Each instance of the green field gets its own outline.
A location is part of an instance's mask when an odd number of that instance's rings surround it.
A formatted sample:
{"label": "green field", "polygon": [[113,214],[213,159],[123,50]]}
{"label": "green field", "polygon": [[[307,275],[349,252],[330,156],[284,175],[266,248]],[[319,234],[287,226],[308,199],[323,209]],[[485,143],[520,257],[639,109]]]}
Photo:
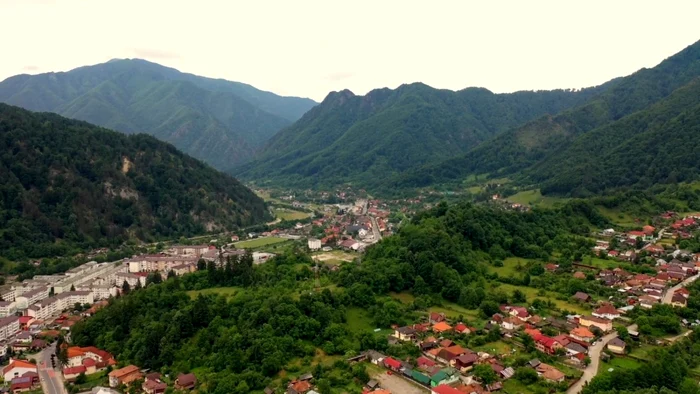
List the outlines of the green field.
{"label": "green field", "polygon": [[247,248],[255,248],[259,247],[288,241],[288,239],[276,237],[265,237],[263,238],[259,238],[243,241],[238,242],[234,244],[236,248],[242,249]]}
{"label": "green field", "polygon": [[620,226],[627,227],[634,227],[640,224],[630,215],[620,210],[615,209],[611,209],[600,205],[596,205],[597,210],[604,216],[612,222]]}
{"label": "green field", "polygon": [[281,220],[290,221],[299,220],[309,218],[310,214],[306,212],[297,211],[281,208],[277,208],[275,211],[275,216]]}
{"label": "green field", "polygon": [[509,277],[514,275],[519,272],[518,265],[525,267],[533,260],[521,258],[511,257],[505,259],[503,267],[497,267],[490,264],[488,268],[489,272],[493,272],[497,273],[501,277]]}
{"label": "green field", "polygon": [[442,306],[434,306],[429,308],[429,312],[445,313],[448,318],[455,320],[461,315],[466,319],[468,324],[481,329],[486,322],[481,318],[479,310],[472,310],[464,308],[456,304],[446,301],[442,301]]}
{"label": "green field", "polygon": [[545,296],[538,296],[537,294],[539,290],[531,287],[523,286],[519,286],[508,284],[499,284],[497,288],[511,295],[516,288],[523,292],[526,296],[528,303],[532,302],[536,297],[545,300],[550,300],[559,308],[568,310],[576,313],[583,314],[589,313],[591,310],[586,309],[581,305],[571,302],[556,299],[557,293],[545,291]]}
{"label": "green field", "polygon": [[401,293],[391,292],[390,295],[393,298],[400,301],[405,304],[408,304],[414,301],[415,297],[412,294],[408,293]]}
{"label": "green field", "polygon": [[240,287],[223,287],[219,288],[210,288],[202,290],[193,290],[186,292],[192,299],[196,298],[200,294],[204,295],[215,294],[222,295],[228,298],[234,297],[241,294],[246,290]]}
{"label": "green field", "polygon": [[502,341],[495,342],[487,343],[481,346],[473,348],[474,351],[481,351],[489,353],[493,355],[511,355],[514,348],[512,345]]}
{"label": "green field", "polygon": [[558,204],[564,203],[567,199],[563,198],[551,197],[542,195],[539,189],[534,190],[529,190],[521,191],[514,195],[507,197],[506,200],[514,203],[518,203],[524,205],[539,206],[547,208],[551,208],[556,206]]}
{"label": "green field", "polygon": [[631,358],[618,356],[614,358],[608,362],[601,362],[599,365],[599,374],[603,375],[603,374],[611,373],[607,371],[611,368],[615,370],[630,370],[635,369],[641,366],[641,362]]}
{"label": "green field", "polygon": [[[375,326],[371,318],[365,309],[355,307],[347,309],[346,316],[346,325],[347,329],[355,334],[371,332],[380,327]],[[388,335],[389,333],[394,332],[390,329],[382,329],[380,333]]]}

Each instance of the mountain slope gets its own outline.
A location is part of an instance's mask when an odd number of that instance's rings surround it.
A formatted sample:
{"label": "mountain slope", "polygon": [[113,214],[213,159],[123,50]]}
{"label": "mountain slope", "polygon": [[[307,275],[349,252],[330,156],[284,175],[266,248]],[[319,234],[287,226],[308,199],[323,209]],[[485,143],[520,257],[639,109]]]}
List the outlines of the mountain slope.
{"label": "mountain slope", "polygon": [[351,182],[366,185],[379,179],[465,152],[494,135],[509,128],[547,113],[554,113],[584,102],[597,93],[605,90],[608,85],[581,91],[521,92],[510,94],[494,94],[484,89],[471,88],[457,92],[435,89],[423,84],[403,85],[396,90],[376,89],[365,96],[357,96],[349,91],[333,92],[319,105],[308,112],[298,121],[274,136],[257,159],[233,171],[237,176],[258,181],[271,181],[281,184],[309,185]]}
{"label": "mountain slope", "polygon": [[586,103],[554,116],[545,116],[501,134],[460,157],[446,160],[442,163],[418,169],[391,182],[396,187],[414,187],[463,179],[469,175],[488,173],[495,177],[512,174],[524,169],[565,148],[580,135],[606,125],[634,112],[644,109],[662,99],[700,75],[700,42],[697,42],[651,69],[643,69],[627,77],[621,78],[608,90]]}
{"label": "mountain slope", "polygon": [[229,229],[255,224],[265,219],[266,211],[263,201],[237,181],[183,154],[170,145],[143,134],[128,136],[49,113],[34,113],[15,107],[0,104],[0,254],[8,258],[38,257],[63,254],[72,248],[117,245],[130,238],[146,240],[162,237],[177,237],[224,229]]}
{"label": "mountain slope", "polygon": [[50,111],[127,133],[144,132],[171,143],[183,151],[218,168],[229,168],[233,165],[249,160],[264,143],[279,130],[296,120],[316,103],[310,100],[292,97],[281,97],[245,84],[196,76],[138,59],[124,59],[80,68],[64,73],[47,73],[34,76],[22,75],[9,78],[0,84],[0,101],[37,111]]}
{"label": "mountain slope", "polygon": [[700,147],[700,77],[689,84],[677,90],[665,99],[646,109],[635,113],[606,126],[591,131],[579,137],[566,149],[556,153],[527,170],[526,174],[535,181],[542,184],[542,192],[583,196],[625,186],[648,188],[656,184],[684,182],[697,180],[700,173],[700,161],[697,157]]}

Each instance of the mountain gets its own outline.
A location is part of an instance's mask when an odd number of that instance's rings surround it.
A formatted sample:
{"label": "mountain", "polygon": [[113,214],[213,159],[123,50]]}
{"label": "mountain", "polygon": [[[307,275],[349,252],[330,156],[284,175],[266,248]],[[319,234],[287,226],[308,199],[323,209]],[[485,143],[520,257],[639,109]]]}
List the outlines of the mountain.
{"label": "mountain", "polygon": [[146,133],[173,144],[179,149],[220,169],[227,168],[250,159],[265,142],[282,128],[291,124],[316,104],[312,100],[293,97],[281,97],[242,83],[200,77],[139,59],[118,59],[101,64],[79,68],[66,72],[13,76],[0,83],[0,101],[35,111],[49,111],[126,133]]}
{"label": "mountain", "polygon": [[698,180],[700,173],[700,161],[697,156],[700,150],[700,76],[687,85],[673,92],[670,96],[646,109],[632,114],[608,125],[593,130],[582,135],[565,149],[554,153],[525,172],[529,178],[541,184],[543,193],[570,194],[576,196],[583,196],[629,186],[645,189],[657,184],[668,184]]}
{"label": "mountain", "polygon": [[289,185],[328,185],[349,182],[366,185],[419,166],[464,153],[496,134],[543,115],[557,112],[582,103],[608,88],[609,84],[576,92],[563,90],[504,94],[495,94],[485,89],[471,88],[460,91],[439,90],[420,83],[415,83],[397,88],[373,90],[365,96],[358,96],[347,90],[330,93],[321,104],[313,108],[292,125],[276,134],[256,159],[232,171],[236,176],[261,182],[269,181]]}
{"label": "mountain", "polygon": [[619,79],[608,89],[584,104],[564,111],[554,116],[544,116],[501,134],[459,157],[448,159],[436,165],[431,165],[416,169],[389,182],[394,187],[418,187],[427,185],[461,180],[473,174],[488,174],[493,177],[512,176],[565,150],[579,138],[589,132],[617,121],[626,116],[648,108],[668,96],[676,90],[690,83],[700,75],[700,42],[697,42],[651,69],[643,69],[629,76]]}
{"label": "mountain", "polygon": [[83,248],[118,245],[129,239],[152,240],[164,237],[172,238],[226,229],[233,229],[258,223],[266,218],[266,209],[263,201],[236,180],[176,150],[173,146],[143,134],[129,136],[49,113],[35,113],[0,103],[0,255],[13,259],[62,255],[78,247]]}

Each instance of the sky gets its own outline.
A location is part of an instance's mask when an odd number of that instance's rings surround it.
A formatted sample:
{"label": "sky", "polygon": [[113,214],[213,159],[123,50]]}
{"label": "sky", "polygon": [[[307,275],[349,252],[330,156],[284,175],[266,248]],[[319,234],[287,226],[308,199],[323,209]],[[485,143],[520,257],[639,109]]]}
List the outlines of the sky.
{"label": "sky", "polygon": [[320,101],[331,91],[349,89],[358,95],[382,87],[394,88],[404,83],[421,82],[437,88],[457,90],[476,85],[497,92],[589,87],[654,65],[700,39],[700,1],[596,1],[470,1],[357,0],[349,1],[194,0],[0,0],[0,37],[4,37],[0,49],[0,80],[16,74],[64,71],[117,58],[141,58],[199,75],[243,82],[281,95],[307,97]]}

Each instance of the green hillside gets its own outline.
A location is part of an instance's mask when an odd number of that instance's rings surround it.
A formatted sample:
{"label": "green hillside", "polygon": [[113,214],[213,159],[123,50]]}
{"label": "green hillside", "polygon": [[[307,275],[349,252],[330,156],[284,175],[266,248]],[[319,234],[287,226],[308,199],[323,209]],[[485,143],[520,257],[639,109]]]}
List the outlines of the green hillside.
{"label": "green hillside", "polygon": [[78,248],[118,245],[129,239],[152,240],[162,237],[172,238],[241,227],[263,222],[267,214],[263,201],[237,181],[178,151],[172,146],[142,134],[128,136],[49,113],[34,113],[15,107],[0,104],[0,255],[12,259],[61,255]]}
{"label": "green hillside", "polygon": [[266,141],[279,130],[296,120],[317,103],[311,100],[292,97],[281,97],[241,83],[200,77],[138,59],[124,59],[80,68],[67,72],[14,76],[0,83],[0,101],[37,111],[49,111],[127,133],[143,132],[173,144],[182,151],[221,169],[249,160]]}
{"label": "green hillside", "polygon": [[423,84],[415,83],[394,89],[379,89],[359,97],[347,90],[330,93],[325,100],[295,123],[274,136],[256,160],[232,171],[237,176],[256,181],[290,185],[315,185],[351,182],[364,185],[423,165],[459,155],[501,132],[547,113],[554,113],[585,102],[591,97],[607,89],[609,85],[579,91],[521,92],[510,94],[494,94],[485,89],[471,88],[457,92],[435,89]]}
{"label": "green hillside", "polygon": [[417,169],[391,182],[394,187],[413,187],[441,183],[458,181],[472,174],[489,174],[495,177],[513,174],[518,172],[564,150],[579,137],[594,129],[608,125],[630,114],[645,109],[666,97],[676,90],[688,84],[700,75],[700,41],[650,69],[643,69],[629,76],[616,80],[612,87],[586,103],[553,116],[544,116],[501,134],[458,158],[449,159],[439,164]]}

